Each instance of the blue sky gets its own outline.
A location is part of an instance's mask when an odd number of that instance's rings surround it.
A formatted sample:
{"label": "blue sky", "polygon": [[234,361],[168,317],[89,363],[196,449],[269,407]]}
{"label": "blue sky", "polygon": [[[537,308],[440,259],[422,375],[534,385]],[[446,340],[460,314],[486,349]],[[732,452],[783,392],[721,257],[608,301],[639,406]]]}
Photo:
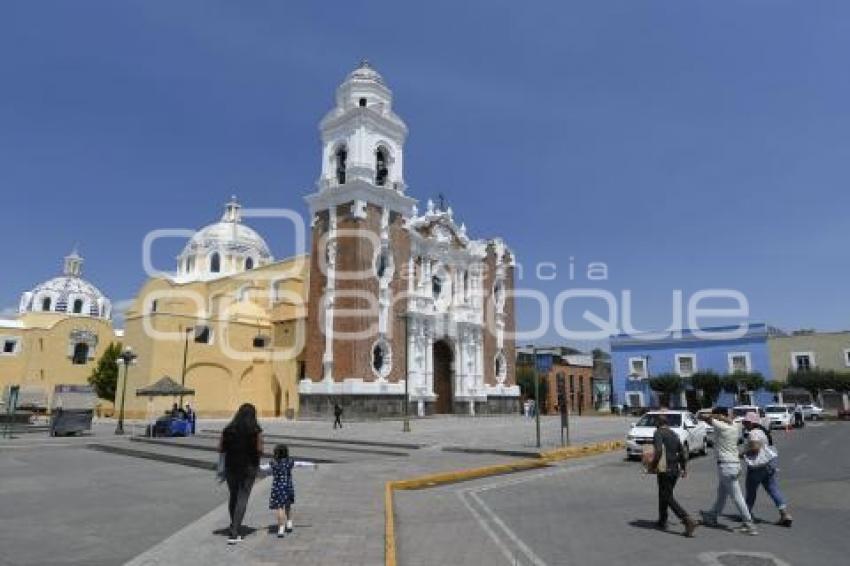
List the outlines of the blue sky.
{"label": "blue sky", "polygon": [[[839,1],[670,1],[488,2],[94,2],[3,2],[0,12],[0,186],[2,193],[0,307],[16,306],[20,293],[59,271],[62,256],[79,242],[87,276],[116,301],[132,297],[143,282],[140,241],[151,228],[196,228],[217,219],[231,192],[247,206],[290,206],[304,212],[303,195],[310,191],[319,169],[318,121],[331,106],[335,87],[363,56],[369,58],[395,92],[395,108],[411,128],[404,161],[411,194],[423,200],[442,192],[474,236],[503,235],[526,269],[522,284],[552,298],[565,288],[599,286],[581,275],[589,261],[606,262],[610,277],[602,286],[616,294],[631,288],[635,325],[645,328],[669,325],[672,289],[736,288],[748,297],[753,318],[784,327],[850,328],[848,229],[850,161],[850,84],[846,56],[850,49],[850,3]],[[279,257],[291,252],[291,236],[282,224],[255,222]],[[559,265],[555,281],[536,281],[533,266],[543,260]],[[528,328],[537,322],[533,304],[520,302],[520,323]],[[170,266],[180,244],[157,250],[163,266]],[[561,315],[573,321],[581,314],[576,305]],[[567,276],[571,256],[578,270],[574,281]]]}

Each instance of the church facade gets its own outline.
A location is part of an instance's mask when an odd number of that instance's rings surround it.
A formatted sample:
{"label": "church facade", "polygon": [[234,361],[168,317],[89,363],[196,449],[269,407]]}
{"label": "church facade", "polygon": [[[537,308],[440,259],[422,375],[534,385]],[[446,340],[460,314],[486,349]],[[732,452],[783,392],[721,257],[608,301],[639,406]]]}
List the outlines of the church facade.
{"label": "church facade", "polygon": [[321,120],[322,164],[316,192],[306,197],[312,219],[305,374],[299,385],[301,416],[327,414],[339,403],[350,414],[381,417],[402,414],[407,394],[411,414],[425,415],[437,413],[473,414],[518,411],[519,388],[515,384],[514,303],[514,255],[501,239],[471,239],[464,224],[458,223],[451,208],[428,202],[420,213],[415,199],[408,195],[404,175],[404,146],[408,127],[392,109],[392,94],[381,76],[364,61],[337,89],[335,107]]}
{"label": "church facade", "polygon": [[80,276],[82,260],[75,252],[66,258],[65,273],[22,295],[19,319],[0,322],[0,385],[22,384],[45,404],[54,383],[85,383],[96,361],[110,343],[119,341],[137,355],[135,363],[119,375],[116,405],[124,407],[126,418],[151,419],[177,400],[138,398],[136,391],[167,376],[195,391],[188,400],[202,417],[229,417],[242,402],[254,403],[262,417],[324,417],[340,403],[348,416],[380,417],[400,415],[407,409],[411,415],[519,412],[519,390],[515,381],[514,255],[501,238],[475,239],[444,203],[426,202],[422,209],[408,193],[404,175],[405,122],[392,110],[392,93],[377,72],[364,62],[337,89],[335,106],[320,123],[322,148],[321,169],[315,192],[307,196],[312,232],[309,254],[276,261],[262,236],[242,221],[242,207],[233,197],[220,219],[196,231],[179,254],[174,272],[158,274],[145,282],[125,314],[123,331],[112,331],[110,300]]}

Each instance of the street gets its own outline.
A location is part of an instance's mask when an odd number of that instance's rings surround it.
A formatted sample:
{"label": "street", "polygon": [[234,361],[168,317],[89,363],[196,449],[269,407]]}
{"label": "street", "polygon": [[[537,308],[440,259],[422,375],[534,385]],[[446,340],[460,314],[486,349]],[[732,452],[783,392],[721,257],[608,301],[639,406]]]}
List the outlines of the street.
{"label": "street", "polygon": [[[704,566],[709,565],[832,565],[846,562],[846,534],[850,525],[850,450],[846,442],[848,429],[845,423],[816,423],[796,432],[773,432],[780,452],[780,482],[796,522],[791,530],[771,524],[778,515],[765,492],[760,492],[754,513],[761,519],[759,536],[749,537],[723,529],[698,528],[695,539],[684,538],[675,519],[666,533],[653,528],[657,515],[655,477],[643,474],[639,463],[625,461],[620,453],[570,462],[546,470],[416,492],[399,494],[396,505],[400,534],[400,563],[411,565],[439,564],[509,564],[607,566],[611,564]],[[690,477],[681,481],[676,493],[681,503],[694,515],[712,504],[716,486],[714,455],[710,450],[708,456],[691,460]],[[722,518],[721,525],[735,526],[734,518]],[[734,513],[731,501],[725,512]]]}

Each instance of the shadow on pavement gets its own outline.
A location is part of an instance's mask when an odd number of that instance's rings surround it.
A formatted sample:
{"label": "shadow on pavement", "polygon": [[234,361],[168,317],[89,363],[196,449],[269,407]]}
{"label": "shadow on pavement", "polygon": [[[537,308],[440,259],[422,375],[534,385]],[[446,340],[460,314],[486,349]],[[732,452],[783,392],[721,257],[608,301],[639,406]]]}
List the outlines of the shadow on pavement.
{"label": "shadow on pavement", "polygon": [[637,519],[636,520],[630,521],[629,525],[636,528],[640,528],[654,531],[666,533],[672,535],[678,536],[682,536],[681,532],[674,531],[669,528],[665,529],[659,529],[657,521],[653,520]]}

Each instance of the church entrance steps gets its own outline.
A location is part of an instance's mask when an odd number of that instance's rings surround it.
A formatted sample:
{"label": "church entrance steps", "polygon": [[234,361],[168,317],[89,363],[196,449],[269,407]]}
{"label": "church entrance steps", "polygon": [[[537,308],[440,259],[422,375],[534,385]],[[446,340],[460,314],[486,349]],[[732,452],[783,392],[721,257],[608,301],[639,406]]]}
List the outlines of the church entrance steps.
{"label": "church entrance steps", "polygon": [[115,443],[89,443],[86,448],[96,451],[130,457],[180,465],[195,468],[214,471],[217,465],[217,457],[214,453],[207,451],[186,449],[185,447],[169,446],[150,447],[134,445],[130,443],[123,444]]}
{"label": "church entrance steps", "polygon": [[[380,451],[372,449],[361,449],[338,446],[318,445],[303,443],[287,443],[293,457],[301,460],[319,463],[341,463],[373,459],[377,456],[386,458],[405,457],[408,455],[402,452]],[[203,451],[213,453],[217,459],[219,436],[207,433],[195,436],[182,438],[162,438],[132,437],[130,442],[158,447]],[[270,458],[276,443],[275,438],[265,438],[264,458]]]}
{"label": "church entrance steps", "polygon": [[[323,450],[331,452],[335,451],[369,455],[373,456],[396,457],[405,457],[410,456],[408,452],[384,450],[356,445],[344,445],[348,443],[325,443],[321,441],[302,442],[296,441],[290,441],[289,437],[267,434],[263,435],[267,450],[271,451],[274,444],[284,443],[291,449]],[[201,437],[206,438],[212,438],[218,441],[219,436],[211,434],[202,434]]]}
{"label": "church entrance steps", "polygon": [[[264,438],[282,441],[305,441],[313,443],[350,445],[355,446],[367,446],[391,448],[410,450],[415,450],[427,447],[429,444],[393,442],[379,441],[336,438],[284,434],[264,433]],[[220,435],[220,430],[206,429],[200,434],[205,435]]]}

